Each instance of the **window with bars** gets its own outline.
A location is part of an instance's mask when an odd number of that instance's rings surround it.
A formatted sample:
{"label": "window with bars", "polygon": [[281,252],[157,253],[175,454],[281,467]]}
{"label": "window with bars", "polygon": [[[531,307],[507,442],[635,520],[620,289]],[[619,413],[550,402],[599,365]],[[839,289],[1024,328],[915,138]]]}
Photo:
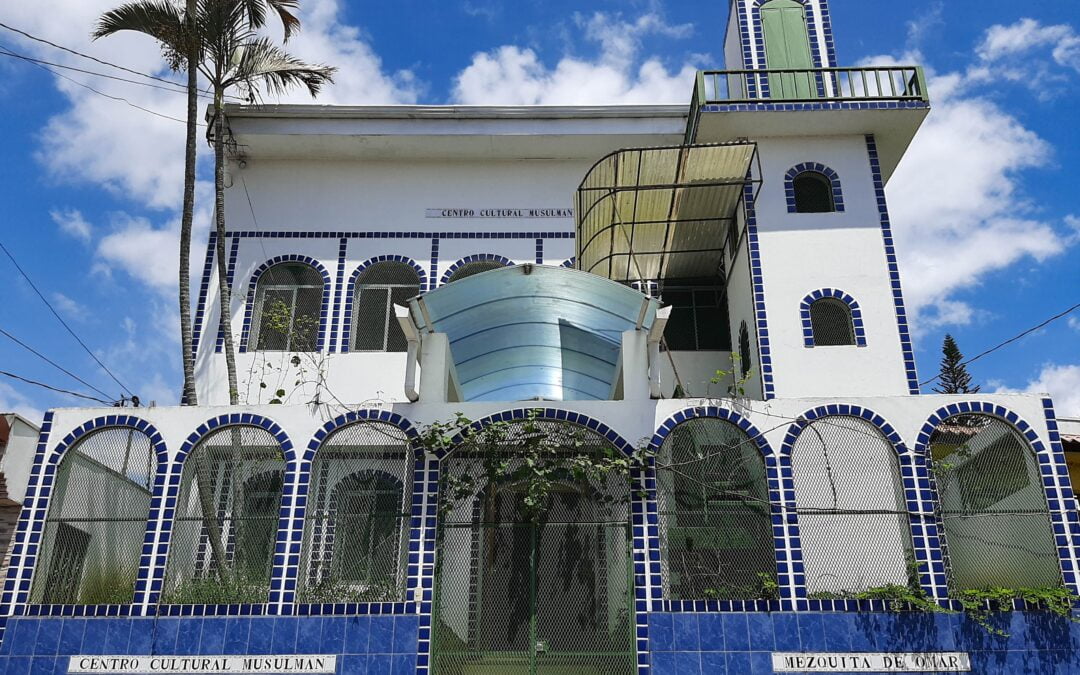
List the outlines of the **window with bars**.
{"label": "window with bars", "polygon": [[31,595],[31,602],[51,604],[126,604],[132,602],[149,512],[156,459],[151,440],[141,431],[120,427],[97,430],[82,439],[63,456],[57,471],[49,509],[44,526],[38,569]]}
{"label": "window with bars", "polygon": [[794,190],[796,213],[823,213],[836,211],[832,182],[828,176],[816,171],[805,171],[793,177],[792,184]]}
{"label": "window with bars", "polygon": [[450,283],[456,281],[484,272],[505,267],[504,263],[494,260],[469,262],[461,266],[448,278],[446,283]]}
{"label": "window with bars", "polygon": [[663,304],[673,307],[664,335],[668,349],[675,351],[730,351],[731,343],[726,293],[722,276],[712,278],[672,281],[665,283],[662,295]]}
{"label": "window with bars", "polygon": [[762,597],[763,590],[777,579],[768,487],[763,458],[755,442],[734,424],[717,418],[695,418],[677,425],[666,438],[657,456],[657,490],[663,566],[668,597],[675,599],[750,599]]}
{"label": "window with bars", "polygon": [[396,261],[382,261],[374,264],[364,270],[356,280],[353,316],[353,351],[368,351],[403,352],[407,347],[406,338],[396,318],[394,305],[405,305],[409,299],[419,294],[421,282],[418,274],[409,264]]}
{"label": "window with bars", "polygon": [[946,419],[935,428],[930,444],[939,495],[939,511],[952,586],[958,590],[996,586],[1008,588],[1054,586],[1061,584],[1060,564],[1038,461],[1034,451],[1017,429],[1004,420],[982,414],[963,414]]}
{"label": "window with bars", "polygon": [[738,342],[740,379],[746,380],[753,366],[749,332],[746,321],[740,323]]}
{"label": "window with bars", "polygon": [[287,351],[308,352],[315,351],[320,322],[324,284],[323,278],[319,271],[304,263],[282,263],[269,268],[260,276],[256,290],[251,341],[259,351]]}
{"label": "window with bars", "polygon": [[173,526],[162,602],[168,604],[204,604],[265,603],[268,596],[278,524],[285,465],[283,453],[275,438],[266,429],[250,426],[231,426],[212,432],[194,448],[184,462],[179,499]]}
{"label": "window with bars", "polygon": [[811,597],[842,595],[892,584],[906,586],[910,582],[908,564],[914,561],[910,533],[910,524],[897,455],[892,445],[877,427],[862,418],[835,416],[814,420],[801,431],[792,448],[791,459],[807,589]]}
{"label": "window with bars", "polygon": [[851,308],[842,300],[835,298],[820,298],[810,304],[810,316],[814,342],[814,346],[851,346],[856,344]]}
{"label": "window with bars", "polygon": [[378,422],[359,422],[334,431],[320,446],[312,466],[298,596],[301,602],[386,602],[403,600],[406,582],[411,490],[406,490],[412,470],[411,451],[407,435],[396,426]]}

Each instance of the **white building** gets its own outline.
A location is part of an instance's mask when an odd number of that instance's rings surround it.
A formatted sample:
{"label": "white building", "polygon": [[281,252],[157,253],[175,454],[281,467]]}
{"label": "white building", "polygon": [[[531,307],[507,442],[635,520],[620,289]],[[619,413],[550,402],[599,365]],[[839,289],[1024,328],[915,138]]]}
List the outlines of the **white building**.
{"label": "white building", "polygon": [[[736,0],[724,45],[728,70],[699,72],[689,107],[229,106],[234,148],[226,178],[226,240],[208,242],[195,319],[198,406],[117,411],[65,409],[48,414],[19,549],[2,606],[19,616],[81,613],[143,617],[298,616],[295,636],[307,631],[312,617],[371,617],[364,651],[319,641],[321,653],[341,656],[336,672],[369,672],[510,673],[716,672],[716,658],[731,672],[748,672],[779,652],[959,651],[983,672],[1010,672],[960,624],[917,644],[902,637],[920,622],[881,600],[898,586],[949,608],[961,590],[991,586],[1076,590],[1080,525],[1051,400],[1027,395],[920,396],[884,187],[931,107],[919,67],[837,67],[826,0]],[[552,472],[541,518],[522,516],[524,459],[537,440],[557,457],[644,452],[647,464],[621,476]],[[79,499],[119,485],[143,495],[109,525],[79,523]],[[216,250],[223,250],[241,406],[229,406]],[[464,434],[439,445],[417,431],[459,415],[504,434],[497,443]],[[74,480],[72,456],[111,467],[114,476]],[[1080,656],[1051,656],[1033,643],[1018,652],[1080,667]],[[121,582],[103,590],[87,581],[93,569]],[[858,612],[883,612],[878,628],[854,624]],[[446,492],[471,476],[475,491],[453,499]],[[252,633],[236,653],[266,655]],[[809,616],[823,625],[819,637],[801,629]],[[206,617],[202,634],[228,629]],[[280,654],[314,648],[296,639]],[[501,457],[501,477],[486,462]]]}

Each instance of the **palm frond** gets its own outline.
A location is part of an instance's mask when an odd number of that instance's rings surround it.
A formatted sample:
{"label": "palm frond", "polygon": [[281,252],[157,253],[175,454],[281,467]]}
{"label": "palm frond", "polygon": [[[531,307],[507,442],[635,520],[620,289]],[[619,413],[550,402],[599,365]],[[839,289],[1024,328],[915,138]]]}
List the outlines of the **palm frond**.
{"label": "palm frond", "polygon": [[312,97],[316,96],[324,84],[331,83],[337,68],[316,64],[309,64],[289,54],[265,37],[258,37],[247,42],[237,52],[237,58],[231,63],[225,86],[240,85],[247,89],[250,96],[255,97],[263,90],[272,95],[279,95],[296,86],[304,86]]}
{"label": "palm frond", "polygon": [[168,49],[184,54],[185,36],[183,12],[175,5],[167,0],[138,0],[120,6],[101,15],[96,26],[91,35],[94,40],[123,31],[132,31],[142,33],[152,37]]}
{"label": "palm frond", "polygon": [[298,0],[242,0],[244,4],[249,23],[254,28],[265,27],[267,8],[273,10],[277,15],[283,26],[284,38],[287,41],[295,31],[299,30],[300,22],[293,12],[298,8],[299,4]]}

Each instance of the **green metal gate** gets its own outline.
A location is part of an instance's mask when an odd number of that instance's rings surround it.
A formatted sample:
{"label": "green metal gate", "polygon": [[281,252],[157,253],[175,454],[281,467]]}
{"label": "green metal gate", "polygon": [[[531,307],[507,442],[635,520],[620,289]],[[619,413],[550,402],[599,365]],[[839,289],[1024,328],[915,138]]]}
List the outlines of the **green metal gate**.
{"label": "green metal gate", "polygon": [[[635,673],[635,659],[631,538],[627,522],[587,522],[562,518],[534,522],[487,518],[482,522],[444,524],[441,528],[433,628],[433,672],[439,675],[611,675]],[[578,494],[566,493],[552,497],[563,504],[591,501]],[[516,499],[486,499],[488,516],[507,510],[489,502],[512,502]],[[556,516],[580,510],[552,508]]]}

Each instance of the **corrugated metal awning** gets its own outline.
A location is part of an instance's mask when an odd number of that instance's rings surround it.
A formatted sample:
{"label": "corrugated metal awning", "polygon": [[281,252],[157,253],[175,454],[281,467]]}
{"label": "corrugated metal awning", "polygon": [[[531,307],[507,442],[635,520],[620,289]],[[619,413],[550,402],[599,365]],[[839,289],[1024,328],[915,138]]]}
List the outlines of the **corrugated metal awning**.
{"label": "corrugated metal awning", "polygon": [[411,317],[419,330],[446,333],[463,399],[467,401],[512,401],[536,399],[559,400],[608,400],[615,380],[622,333],[639,327],[647,332],[655,321],[658,302],[627,286],[572,269],[534,265],[520,265],[480,273],[442,286],[409,301]]}
{"label": "corrugated metal awning", "polygon": [[723,144],[626,149],[610,154],[596,163],[579,186],[576,199],[577,268],[620,282],[712,276],[719,270],[726,235],[747,184],[754,182],[749,173],[756,154],[756,144],[748,141]]}

